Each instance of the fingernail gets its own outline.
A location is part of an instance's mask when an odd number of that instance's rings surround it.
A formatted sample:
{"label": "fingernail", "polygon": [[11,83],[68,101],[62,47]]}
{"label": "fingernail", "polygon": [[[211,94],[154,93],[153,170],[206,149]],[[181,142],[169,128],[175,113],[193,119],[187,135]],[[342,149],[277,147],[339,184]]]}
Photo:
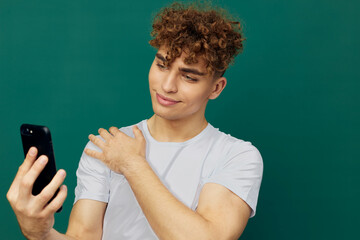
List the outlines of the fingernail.
{"label": "fingernail", "polygon": [[58,172],[60,176],[64,177],[65,175],[65,171],[63,170],[59,170]]}
{"label": "fingernail", "polygon": [[29,151],[29,155],[32,156],[34,156],[36,152],[35,148],[33,147],[31,147]]}
{"label": "fingernail", "polygon": [[39,159],[39,161],[41,164],[45,164],[47,159],[46,158],[45,156],[41,156]]}

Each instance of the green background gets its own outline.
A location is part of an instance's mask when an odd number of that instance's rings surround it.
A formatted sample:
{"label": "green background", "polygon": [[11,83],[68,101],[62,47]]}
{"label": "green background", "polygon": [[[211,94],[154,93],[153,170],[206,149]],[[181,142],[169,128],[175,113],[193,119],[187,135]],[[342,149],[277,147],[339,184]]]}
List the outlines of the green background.
{"label": "green background", "polygon": [[[343,0],[263,0],[257,1],[234,0],[215,2],[243,20],[247,40],[243,54],[236,58],[235,65],[227,71],[228,85],[220,98],[209,103],[207,114],[208,121],[221,130],[239,138],[250,141],[261,151],[264,161],[264,175],[259,198],[257,215],[251,219],[241,239],[255,240],[264,239],[358,239],[360,182],[359,142],[360,128],[359,70],[360,64],[359,1]],[[66,230],[68,218],[74,198],[75,172],[89,133],[95,133],[99,127],[122,126],[133,124],[151,116],[152,112],[147,82],[147,74],[155,52],[148,44],[152,15],[169,1],[128,1],[110,0],[106,1],[50,0],[0,0],[0,86],[1,130],[0,147],[1,169],[0,207],[2,220],[0,231],[3,239],[22,239],[15,217],[5,196],[23,156],[18,127],[23,123],[46,125],[51,129],[58,168],[66,168],[69,193],[62,213],[56,215],[55,228],[62,232]]]}

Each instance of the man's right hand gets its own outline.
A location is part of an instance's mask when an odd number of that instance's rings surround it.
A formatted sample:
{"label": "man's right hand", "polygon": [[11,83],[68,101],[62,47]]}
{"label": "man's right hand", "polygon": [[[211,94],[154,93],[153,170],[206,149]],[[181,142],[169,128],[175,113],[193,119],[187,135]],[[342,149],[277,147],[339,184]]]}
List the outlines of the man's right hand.
{"label": "man's right hand", "polygon": [[[63,182],[66,174],[65,170],[59,170],[50,183],[36,196],[32,195],[33,184],[45,166],[48,160],[46,156],[41,156],[36,160],[37,148],[31,147],[23,163],[20,167],[10,188],[7,194],[7,198],[16,215],[18,221],[22,232],[27,239],[46,239],[50,232],[54,224],[54,214],[63,204],[67,195],[67,189],[65,185],[60,186]],[[48,203],[59,187],[60,187],[60,190],[55,198],[49,203]]]}

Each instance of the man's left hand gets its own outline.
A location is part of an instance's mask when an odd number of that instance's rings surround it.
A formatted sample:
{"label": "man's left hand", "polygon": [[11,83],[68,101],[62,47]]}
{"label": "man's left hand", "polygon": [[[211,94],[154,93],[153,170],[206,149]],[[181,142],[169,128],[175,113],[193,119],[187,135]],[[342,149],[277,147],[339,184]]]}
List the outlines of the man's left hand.
{"label": "man's left hand", "polygon": [[105,163],[110,169],[118,173],[123,174],[128,169],[132,167],[137,161],[141,160],[145,160],[146,148],[146,141],[140,129],[136,125],[132,127],[135,138],[130,137],[115,127],[111,127],[108,131],[102,128],[101,127],[98,131],[100,135],[104,140],[92,134],[89,135],[89,140],[97,146],[103,151],[101,152],[89,149],[85,149],[85,153],[90,156],[98,159]]}

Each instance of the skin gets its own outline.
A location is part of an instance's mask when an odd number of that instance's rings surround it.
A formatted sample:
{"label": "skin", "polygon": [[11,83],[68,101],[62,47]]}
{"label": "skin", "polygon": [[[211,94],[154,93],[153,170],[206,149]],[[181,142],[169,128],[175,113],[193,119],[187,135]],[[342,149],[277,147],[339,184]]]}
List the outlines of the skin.
{"label": "skin", "polygon": [[[85,149],[85,153],[102,161],[112,170],[125,176],[131,187],[146,217],[154,231],[160,239],[237,239],[242,233],[246,225],[251,212],[250,208],[243,200],[226,188],[218,184],[212,183],[206,183],[201,192],[197,210],[193,211],[176,199],[167,189],[149,166],[145,158],[145,151],[146,141],[141,131],[135,126],[133,126],[134,138],[128,136],[115,127],[111,127],[108,131],[100,127],[99,133],[103,140],[91,134],[88,138],[103,151],[101,152]],[[226,85],[226,79],[222,77],[216,79],[210,74],[206,72],[205,62],[200,58],[197,64],[186,65],[183,60],[186,55],[186,51],[167,68],[164,64],[163,59],[166,55],[166,49],[160,48],[151,67],[149,74],[149,84],[154,114],[148,121],[148,127],[151,134],[156,140],[178,142],[186,141],[201,132],[208,125],[205,116],[205,111],[208,100],[217,98]],[[106,203],[90,200],[79,200],[74,206],[70,216],[68,229],[66,234],[61,234],[52,228],[56,209],[62,205],[66,197],[66,188],[62,187],[57,197],[48,206],[44,205],[64,180],[65,172],[60,170],[48,187],[39,195],[35,197],[31,195],[32,184],[45,165],[39,159],[35,161],[35,157],[29,153],[10,187],[7,197],[18,219],[22,231],[28,239],[101,239],[102,231],[102,224],[106,207]]]}
{"label": "skin", "polygon": [[62,205],[67,195],[67,190],[66,186],[61,186],[60,190],[57,196],[47,206],[47,203],[64,180],[66,174],[64,170],[59,170],[48,186],[43,189],[36,197],[31,194],[33,184],[39,174],[44,168],[48,160],[46,156],[40,156],[36,161],[37,149],[33,147],[29,149],[29,150],[23,163],[20,167],[10,188],[7,194],[7,198],[16,215],[18,221],[22,232],[28,239],[45,239],[49,234],[49,230],[54,226],[54,214]]}
{"label": "skin", "polygon": [[[152,104],[155,115],[148,120],[149,130],[153,137],[159,141],[183,142],[195,136],[199,133],[207,126],[207,122],[205,118],[205,111],[208,100],[217,98],[226,85],[226,78],[222,77],[214,80],[212,76],[206,72],[205,63],[201,57],[197,64],[187,65],[183,62],[187,53],[184,53],[172,63],[170,67],[166,68],[163,61],[166,55],[166,49],[160,48],[154,60],[149,72],[149,85]],[[172,99],[180,102],[171,106],[164,106],[159,103],[156,94]],[[190,73],[190,71],[196,72],[200,74]]]}

